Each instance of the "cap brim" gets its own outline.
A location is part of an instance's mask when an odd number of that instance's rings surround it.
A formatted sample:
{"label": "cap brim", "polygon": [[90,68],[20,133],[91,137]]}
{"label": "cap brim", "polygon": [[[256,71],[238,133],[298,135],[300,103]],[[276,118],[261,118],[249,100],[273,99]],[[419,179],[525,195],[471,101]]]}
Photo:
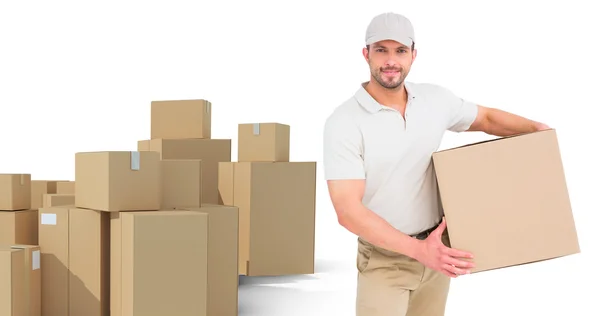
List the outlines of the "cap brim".
{"label": "cap brim", "polygon": [[392,40],[404,45],[408,47],[412,47],[413,41],[410,37],[404,37],[391,35],[387,35],[383,35],[373,36],[369,38],[366,42],[366,45],[370,45],[374,43],[386,40]]}

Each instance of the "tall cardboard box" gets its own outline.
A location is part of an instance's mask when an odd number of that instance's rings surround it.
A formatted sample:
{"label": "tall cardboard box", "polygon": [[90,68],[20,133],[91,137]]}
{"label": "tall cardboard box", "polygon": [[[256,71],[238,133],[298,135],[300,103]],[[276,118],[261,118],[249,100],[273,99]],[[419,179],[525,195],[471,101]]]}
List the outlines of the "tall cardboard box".
{"label": "tall cardboard box", "polygon": [[171,210],[160,210],[148,212],[119,212],[111,213],[111,257],[110,296],[111,316],[161,316],[165,315],[192,316],[207,316],[208,246],[208,215],[198,212]]}
{"label": "tall cardboard box", "polygon": [[57,185],[58,181],[42,180],[31,180],[31,204],[30,209],[36,210],[43,206],[43,196],[46,194],[55,194],[57,189]]}
{"label": "tall cardboard box", "polygon": [[220,204],[239,207],[239,266],[240,274],[250,276],[266,276],[314,273],[315,213],[316,193],[316,162],[221,162],[219,166],[219,182]]}
{"label": "tall cardboard box", "polygon": [[211,102],[201,99],[196,100],[175,100],[155,101],[151,102],[151,139],[211,139]]}
{"label": "tall cardboard box", "polygon": [[290,158],[290,126],[279,123],[254,123],[250,124],[238,124],[238,162],[289,162]]}
{"label": "tall cardboard box", "polygon": [[28,210],[31,206],[31,174],[0,174],[0,211],[5,211]]}
{"label": "tall cardboard box", "polygon": [[178,159],[174,160],[161,160],[162,176],[162,181],[161,185],[162,193],[162,209],[172,209],[184,207],[201,207],[202,203],[202,161],[197,159]]}
{"label": "tall cardboard box", "polygon": [[447,222],[447,227],[452,247],[472,252],[476,267],[471,272],[477,272],[536,262],[579,253],[580,249],[563,168],[556,130],[548,130],[496,139],[440,151],[433,154],[433,161],[439,189],[440,198]]}
{"label": "tall cardboard box", "polygon": [[10,245],[15,244],[38,245],[38,210],[24,210],[22,211],[0,211],[0,244]]}
{"label": "tall cardboard box", "polygon": [[151,140],[142,140],[138,141],[138,150],[142,152],[149,151],[158,152],[160,155],[160,159],[165,160],[197,159],[202,161],[202,199],[203,203],[207,203],[218,204],[218,162],[231,162],[231,139],[153,139]]}
{"label": "tall cardboard box", "polygon": [[24,297],[25,313],[26,316],[41,316],[41,255],[39,246],[31,245],[13,245],[12,249],[20,249],[24,251],[25,260],[24,265],[24,271],[25,277],[24,284],[26,293]]}
{"label": "tall cardboard box", "polygon": [[77,153],[75,157],[75,207],[111,212],[120,211],[157,210],[161,208],[161,176],[160,155],[155,152],[148,152],[109,151],[105,152],[85,152]]}
{"label": "tall cardboard box", "polygon": [[238,257],[239,208],[232,206],[205,204],[198,208],[186,208],[186,210],[203,213],[208,215],[208,287],[207,291],[208,307],[208,316],[238,316],[238,288],[239,280]]}
{"label": "tall cardboard box", "polygon": [[110,277],[109,273],[110,263],[110,213],[106,212],[79,208],[71,206],[60,206],[49,208],[40,208],[39,213],[40,217],[39,224],[42,276],[42,316],[109,316],[110,298],[109,285]]}
{"label": "tall cardboard box", "polygon": [[21,249],[15,249],[7,247],[3,247],[0,251],[0,315],[13,316],[18,316],[25,315],[27,299],[25,273],[25,252]]}

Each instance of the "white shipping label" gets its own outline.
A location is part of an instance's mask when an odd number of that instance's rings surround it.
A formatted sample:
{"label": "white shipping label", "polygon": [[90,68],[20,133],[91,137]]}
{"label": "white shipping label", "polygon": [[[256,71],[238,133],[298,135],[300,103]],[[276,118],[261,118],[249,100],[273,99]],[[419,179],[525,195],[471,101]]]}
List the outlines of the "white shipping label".
{"label": "white shipping label", "polygon": [[40,269],[40,251],[38,250],[32,252],[32,270],[36,270]]}
{"label": "white shipping label", "polygon": [[44,225],[56,225],[57,223],[57,218],[56,214],[44,213],[42,213],[41,216],[41,224]]}

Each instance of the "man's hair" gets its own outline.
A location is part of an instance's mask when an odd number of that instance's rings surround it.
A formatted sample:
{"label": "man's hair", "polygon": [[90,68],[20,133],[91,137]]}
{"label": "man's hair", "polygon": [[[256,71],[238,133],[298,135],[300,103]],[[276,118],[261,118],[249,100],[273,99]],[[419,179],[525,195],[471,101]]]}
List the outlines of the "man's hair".
{"label": "man's hair", "polygon": [[[415,42],[413,42],[410,48],[412,52],[413,50],[414,52],[415,46]],[[371,50],[370,49],[370,45],[366,45],[367,51]]]}

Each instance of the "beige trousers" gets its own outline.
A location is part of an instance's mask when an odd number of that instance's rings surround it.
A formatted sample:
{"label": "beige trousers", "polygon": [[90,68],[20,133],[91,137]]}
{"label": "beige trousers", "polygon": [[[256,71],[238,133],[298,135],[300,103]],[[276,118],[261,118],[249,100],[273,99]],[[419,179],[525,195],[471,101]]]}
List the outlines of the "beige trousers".
{"label": "beige trousers", "polygon": [[[399,254],[377,247],[359,238],[358,243],[357,268],[358,272],[356,306],[356,316],[444,316],[446,304],[450,283],[450,278],[442,273],[429,269],[416,260],[404,255]],[[442,240],[444,244],[449,245],[448,236],[445,232]]]}

